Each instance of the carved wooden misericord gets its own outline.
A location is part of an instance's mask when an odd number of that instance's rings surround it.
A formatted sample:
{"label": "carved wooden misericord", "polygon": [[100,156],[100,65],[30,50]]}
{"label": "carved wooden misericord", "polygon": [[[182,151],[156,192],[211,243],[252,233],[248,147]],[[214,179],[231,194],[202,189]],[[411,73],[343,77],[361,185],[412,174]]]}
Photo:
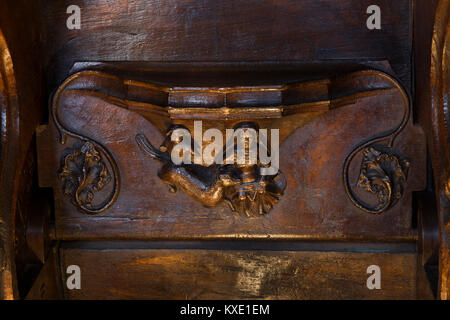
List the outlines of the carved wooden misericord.
{"label": "carved wooden misericord", "polygon": [[[450,132],[449,121],[450,0],[411,0],[379,1],[382,29],[370,29],[366,22],[373,18],[366,10],[375,3],[354,0],[329,1],[235,0],[222,1],[168,0],[72,0],[69,5],[81,8],[81,29],[68,29],[67,19],[71,19],[66,1],[0,0],[0,299],[225,299],[450,299]],[[261,142],[259,130],[279,130],[279,161],[276,174],[262,174],[269,165],[262,160],[242,164],[198,159],[197,147],[204,151],[214,144],[205,134],[213,128],[225,138],[227,130],[256,131],[255,139],[244,140],[244,158],[251,158],[250,144],[271,154],[273,142]],[[171,136],[179,128],[195,137],[197,123],[201,123],[200,144],[194,141],[188,155],[193,163],[177,163],[171,152],[182,144]],[[82,290],[66,289],[66,267],[77,264],[82,270]],[[367,290],[368,265],[379,265],[382,270],[382,290]],[[220,146],[214,153],[225,154],[231,149]]]}
{"label": "carved wooden misericord", "polygon": [[[90,131],[90,125],[86,123],[75,129],[79,121],[91,120],[91,115],[80,118],[69,111],[74,100],[86,101],[76,107],[80,111],[91,98],[115,107],[104,112],[121,112],[125,109],[143,118],[164,137],[159,147],[153,145],[154,137],[149,137],[140,130],[126,139],[138,145],[139,153],[146,154],[149,161],[157,160],[163,164],[156,175],[169,186],[169,190],[174,194],[178,188],[207,207],[227,206],[232,211],[248,217],[262,216],[270,212],[289,190],[288,176],[283,172],[287,169],[281,166],[276,174],[265,176],[260,174],[261,166],[260,162],[241,165],[212,163],[174,164],[171,158],[171,151],[176,143],[170,139],[174,128],[182,128],[194,136],[194,122],[202,121],[204,129],[216,128],[225,136],[226,129],[246,127],[254,129],[263,128],[279,130],[281,157],[291,157],[283,150],[285,141],[296,131],[328,113],[351,107],[367,97],[396,94],[400,96],[400,121],[391,128],[372,137],[361,138],[342,164],[344,187],[350,200],[357,208],[370,213],[381,213],[394,206],[402,196],[407,183],[408,163],[392,155],[395,139],[404,128],[410,117],[409,99],[397,81],[383,72],[375,70],[363,70],[350,72],[346,75],[311,81],[289,81],[283,84],[283,78],[276,79],[269,85],[264,85],[255,80],[249,80],[238,86],[222,85],[208,86],[203,74],[187,74],[184,80],[168,80],[164,83],[138,81],[123,71],[125,67],[120,64],[113,65],[92,63],[91,70],[82,70],[67,79],[55,94],[52,111],[54,121],[64,143],[66,135],[72,137],[77,141],[84,141],[84,146],[63,158],[64,166],[60,175],[63,193],[71,197],[73,203],[84,213],[100,213],[112,205],[118,196],[121,178],[131,168],[123,167],[119,170],[115,154],[100,142],[97,137],[103,130],[100,122],[96,133]],[[350,167],[361,153],[364,157],[356,186],[350,184]],[[93,206],[94,195],[112,180],[114,186],[103,202]],[[375,203],[368,205],[355,194],[355,187],[375,196]],[[388,153],[380,153],[374,148],[375,144],[381,145]],[[152,187],[151,194],[160,194],[167,191]],[[153,82],[154,75],[150,71],[147,76]],[[117,68],[115,73],[101,71]],[[208,145],[208,141],[202,141],[202,148]],[[152,175],[143,170],[142,175]],[[269,149],[269,145],[258,147]],[[191,158],[196,157],[192,151]]]}

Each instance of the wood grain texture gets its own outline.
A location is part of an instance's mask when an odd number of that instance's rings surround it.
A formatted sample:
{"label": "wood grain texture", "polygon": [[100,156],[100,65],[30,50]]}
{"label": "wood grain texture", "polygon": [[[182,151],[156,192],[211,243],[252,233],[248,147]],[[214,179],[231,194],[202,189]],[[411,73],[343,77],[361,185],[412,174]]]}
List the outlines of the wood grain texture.
{"label": "wood grain texture", "polygon": [[[80,247],[74,246],[60,248],[61,270],[65,270],[68,265],[75,264],[81,267],[81,290],[64,290],[64,297],[70,299],[414,299],[416,295],[415,288],[415,254],[409,253],[363,253],[288,251],[238,251],[192,250],[169,250],[93,248],[83,248],[82,243]],[[369,290],[366,285],[367,267],[375,264],[381,268],[381,290]],[[67,280],[63,275],[63,284]]]}
{"label": "wood grain texture", "polygon": [[[382,30],[368,30],[366,26],[366,8],[374,3],[369,0],[358,1],[308,0],[294,2],[285,0],[269,1],[254,0],[250,1],[234,0],[230,1],[158,0],[99,1],[79,0],[49,1],[42,0],[41,7],[43,40],[48,74],[49,90],[53,90],[67,75],[72,64],[77,61],[188,61],[240,62],[249,61],[319,61],[340,59],[353,60],[388,60],[407,88],[411,87],[412,5],[410,0],[384,0],[376,1],[382,12]],[[67,30],[66,25],[66,10],[69,5],[80,5],[82,18],[80,30]]]}

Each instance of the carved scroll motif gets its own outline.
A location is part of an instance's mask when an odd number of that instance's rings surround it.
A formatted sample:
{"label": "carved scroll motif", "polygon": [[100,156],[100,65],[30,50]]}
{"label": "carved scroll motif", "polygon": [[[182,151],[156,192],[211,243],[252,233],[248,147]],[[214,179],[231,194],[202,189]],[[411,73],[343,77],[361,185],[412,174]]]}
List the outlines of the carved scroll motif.
{"label": "carved scroll motif", "polygon": [[[67,136],[84,143],[80,148],[76,148],[62,159],[63,163],[59,173],[59,177],[62,184],[62,190],[65,195],[71,198],[73,204],[82,212],[88,214],[97,214],[106,210],[114,203],[118,196],[120,188],[120,176],[117,164],[110,152],[101,144],[80,133],[68,128],[60,119],[59,100],[68,82],[67,82],[60,87],[56,93],[52,104],[51,115],[57,130],[59,131],[61,144],[66,144]],[[111,183],[112,185],[109,191],[102,192],[103,201],[94,201],[95,195]]]}
{"label": "carved scroll motif", "polygon": [[102,210],[105,204],[93,205],[95,194],[100,191],[111,182],[111,175],[106,165],[101,158],[99,151],[94,147],[93,143],[88,141],[83,144],[81,148],[75,149],[70,153],[64,157],[63,166],[59,174],[62,184],[62,189],[64,194],[72,199],[74,204],[85,212],[92,213]]}
{"label": "carved scroll motif", "polygon": [[169,151],[171,147],[166,144],[171,140],[166,139],[158,149],[153,146],[143,134],[137,134],[136,140],[141,149],[153,159],[161,161],[163,165],[157,175],[169,186],[169,190],[175,193],[178,188],[208,207],[218,206],[220,202],[225,202],[233,212],[249,217],[255,217],[267,214],[280,199],[286,187],[286,181],[284,175],[279,171],[274,175],[261,175],[261,166],[257,164],[235,164],[229,165],[214,164],[207,166],[192,164],[185,164],[177,165],[172,162]]}
{"label": "carved scroll motif", "polygon": [[371,212],[375,213],[384,211],[395,204],[402,196],[407,178],[408,169],[410,165],[409,161],[405,160],[400,161],[396,156],[380,152],[372,147],[368,147],[363,150],[364,157],[361,166],[360,172],[356,186],[363,190],[367,191],[376,195],[378,201],[376,205],[372,207],[367,207],[361,204],[362,207]]}

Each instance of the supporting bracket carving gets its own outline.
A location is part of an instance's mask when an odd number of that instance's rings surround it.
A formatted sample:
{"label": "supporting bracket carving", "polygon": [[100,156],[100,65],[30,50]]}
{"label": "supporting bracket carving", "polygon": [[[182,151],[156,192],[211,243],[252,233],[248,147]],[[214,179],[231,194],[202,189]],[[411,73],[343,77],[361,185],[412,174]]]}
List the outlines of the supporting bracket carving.
{"label": "supporting bracket carving", "polygon": [[[68,136],[84,143],[82,147],[74,150],[70,154],[65,156],[63,160],[63,164],[58,175],[62,183],[63,193],[72,199],[72,203],[82,212],[88,214],[97,214],[106,210],[114,203],[118,196],[120,187],[120,176],[118,167],[111,153],[103,146],[99,143],[79,133],[67,128],[59,118],[58,106],[61,93],[65,89],[66,83],[59,88],[56,93],[52,104],[51,115],[55,125],[60,135],[60,143],[65,144]],[[104,201],[98,204],[93,204],[94,194],[102,189],[112,181],[113,185],[111,190]],[[108,170],[107,163],[112,171]]]}

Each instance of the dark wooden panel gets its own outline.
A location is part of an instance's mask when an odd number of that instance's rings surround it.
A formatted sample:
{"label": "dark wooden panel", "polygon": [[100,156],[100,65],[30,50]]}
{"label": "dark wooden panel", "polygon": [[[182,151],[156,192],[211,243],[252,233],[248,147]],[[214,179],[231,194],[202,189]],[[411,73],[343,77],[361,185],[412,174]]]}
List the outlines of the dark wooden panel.
{"label": "dark wooden panel", "polygon": [[[61,269],[66,270],[67,266],[74,264],[81,268],[81,290],[65,290],[65,298],[73,299],[311,299],[415,299],[415,273],[416,255],[412,253],[365,253],[290,251],[246,251],[186,250],[116,249],[105,247],[92,248],[80,246],[60,248],[61,262]],[[371,265],[378,265],[381,270],[381,290],[369,290],[366,285],[367,269]],[[64,284],[67,277],[63,276]]]}
{"label": "dark wooden panel", "polygon": [[[218,62],[235,61],[317,61],[341,59],[381,60],[387,59],[406,86],[410,87],[411,71],[411,0],[379,0],[375,3],[382,9],[382,30],[369,30],[366,26],[366,8],[374,3],[370,0],[355,1],[351,0],[340,1],[330,0],[323,1],[309,0],[298,1],[276,0],[227,1],[163,0],[96,1],[80,0],[48,1],[41,1],[43,34],[49,80],[52,89],[67,76],[67,72],[75,61],[214,61]],[[75,4],[81,7],[81,30],[70,30],[66,29],[67,7]]]}

